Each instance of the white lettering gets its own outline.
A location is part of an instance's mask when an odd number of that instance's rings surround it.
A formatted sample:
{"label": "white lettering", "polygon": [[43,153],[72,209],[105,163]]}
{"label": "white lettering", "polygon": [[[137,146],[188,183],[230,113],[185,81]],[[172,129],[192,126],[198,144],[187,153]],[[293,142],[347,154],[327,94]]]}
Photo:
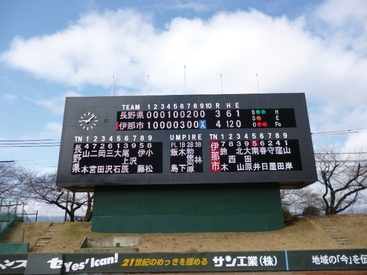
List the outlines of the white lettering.
{"label": "white lettering", "polygon": [[128,110],[126,111],[133,110],[140,110],[140,104],[122,104],[121,107],[122,105],[122,110]]}
{"label": "white lettering", "polygon": [[72,261],[70,262],[64,262],[65,271],[68,272],[70,271],[70,266],[71,266],[73,262]]}
{"label": "white lettering", "polygon": [[202,134],[177,134],[175,135],[171,134],[170,136],[170,140],[172,141],[177,140],[175,141],[186,140],[202,140]]}
{"label": "white lettering", "polygon": [[[113,264],[118,262],[118,253],[115,253],[114,256],[103,258],[99,259],[91,258],[90,266],[91,268],[101,266]],[[89,260],[88,258],[85,262],[81,262],[78,267],[80,269],[84,269],[86,263],[87,264]],[[73,262],[70,262],[69,267],[70,265]]]}
{"label": "white lettering", "polygon": [[79,268],[79,264],[75,263],[76,264],[73,264],[71,268],[73,271],[77,271]]}

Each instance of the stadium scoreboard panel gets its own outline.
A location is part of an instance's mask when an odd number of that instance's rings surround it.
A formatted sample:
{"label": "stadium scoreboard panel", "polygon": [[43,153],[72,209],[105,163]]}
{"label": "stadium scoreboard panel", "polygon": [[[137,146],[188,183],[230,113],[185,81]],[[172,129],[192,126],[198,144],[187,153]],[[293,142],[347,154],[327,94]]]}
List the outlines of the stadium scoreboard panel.
{"label": "stadium scoreboard panel", "polygon": [[66,97],[57,179],[57,185],[76,190],[92,188],[97,185],[193,184],[279,182],[282,188],[300,188],[317,180],[305,96],[302,92],[288,94],[232,94],[210,95],[142,96],[82,97]]}

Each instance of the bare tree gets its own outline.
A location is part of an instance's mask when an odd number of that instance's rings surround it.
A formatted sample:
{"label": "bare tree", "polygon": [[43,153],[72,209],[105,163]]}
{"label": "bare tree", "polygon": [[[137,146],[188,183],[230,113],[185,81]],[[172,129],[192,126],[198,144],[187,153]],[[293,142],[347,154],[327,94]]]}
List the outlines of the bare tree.
{"label": "bare tree", "polygon": [[12,163],[0,163],[0,197],[5,198],[17,197],[17,193],[22,183],[18,176],[21,172],[21,168],[16,166]]}
{"label": "bare tree", "polygon": [[367,162],[366,155],[359,153],[343,153],[339,148],[331,147],[322,150],[315,155],[319,177],[319,182],[324,186],[323,199],[325,206],[325,215],[331,215],[336,214],[351,208],[356,204],[361,196],[361,192],[367,188]]}
{"label": "bare tree", "polygon": [[306,208],[312,208],[316,209],[320,211],[324,209],[322,199],[319,193],[312,186],[301,189],[285,189],[280,191],[281,197],[282,205],[292,212],[296,215],[301,215]]}
{"label": "bare tree", "polygon": [[75,212],[81,208],[86,205],[88,206],[87,212],[90,217],[93,198],[93,194],[78,193],[61,189],[56,186],[56,173],[51,173],[40,175],[36,173],[29,172],[24,175],[23,180],[27,186],[26,191],[27,193],[23,195],[31,200],[57,206],[65,211],[69,217],[71,222],[75,221]]}
{"label": "bare tree", "polygon": [[280,192],[280,194],[282,206],[289,210],[289,211],[294,212],[296,212],[298,207],[297,208],[297,204],[299,197],[299,190],[293,189],[281,189]]}
{"label": "bare tree", "polygon": [[93,203],[94,193],[88,192],[86,193],[87,197],[87,204],[86,213],[84,219],[85,222],[87,222],[91,221],[92,217],[93,207]]}

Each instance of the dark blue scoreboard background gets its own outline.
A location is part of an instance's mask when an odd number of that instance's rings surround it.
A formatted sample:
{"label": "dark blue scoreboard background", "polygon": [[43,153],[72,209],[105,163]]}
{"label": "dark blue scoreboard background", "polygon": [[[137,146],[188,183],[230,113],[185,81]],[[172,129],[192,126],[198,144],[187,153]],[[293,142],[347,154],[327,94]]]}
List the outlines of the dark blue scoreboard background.
{"label": "dark blue scoreboard background", "polygon": [[279,182],[282,188],[299,188],[312,183],[317,179],[308,117],[304,93],[290,93],[288,94],[238,94],[204,95],[150,96],[73,97],[66,98],[57,179],[57,185],[76,190],[80,190],[98,185],[192,184]]}

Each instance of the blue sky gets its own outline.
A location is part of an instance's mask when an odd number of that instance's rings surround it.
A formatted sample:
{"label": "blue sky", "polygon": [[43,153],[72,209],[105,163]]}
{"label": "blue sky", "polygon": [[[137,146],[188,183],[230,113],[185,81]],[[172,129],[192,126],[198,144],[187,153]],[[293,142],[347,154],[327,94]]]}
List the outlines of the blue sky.
{"label": "blue sky", "polygon": [[[25,1],[14,0],[0,2],[0,160],[14,160],[18,164],[42,171],[55,171],[57,165],[65,96],[109,96],[114,75],[114,95],[147,94],[147,78],[149,74],[149,94],[175,94],[183,92],[183,67],[186,65],[187,93],[221,93],[221,73],[224,93],[254,93],[305,92],[308,103],[311,131],[315,133],[345,130],[359,130],[355,133],[313,136],[315,150],[321,146],[335,144],[349,150],[360,150],[367,145],[367,6],[364,0],[337,0],[327,1],[299,0],[257,1],[253,0],[175,1],[164,0],[152,1],[133,0],[123,1],[87,1],[81,0]],[[33,147],[26,147],[29,142],[38,143]]]}

